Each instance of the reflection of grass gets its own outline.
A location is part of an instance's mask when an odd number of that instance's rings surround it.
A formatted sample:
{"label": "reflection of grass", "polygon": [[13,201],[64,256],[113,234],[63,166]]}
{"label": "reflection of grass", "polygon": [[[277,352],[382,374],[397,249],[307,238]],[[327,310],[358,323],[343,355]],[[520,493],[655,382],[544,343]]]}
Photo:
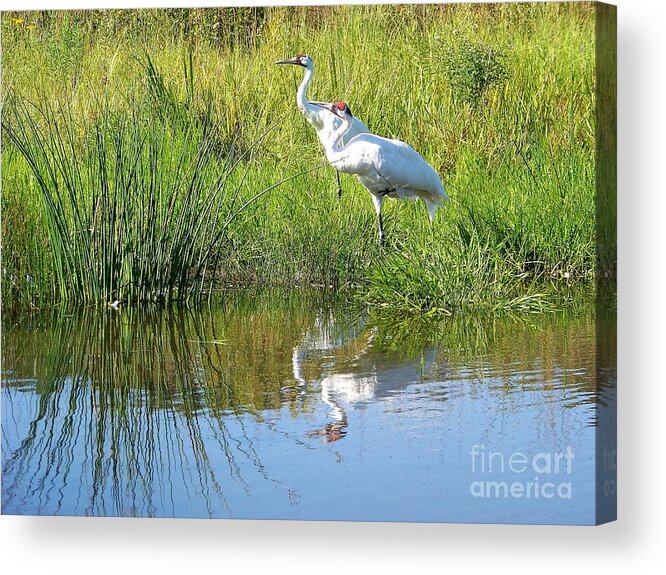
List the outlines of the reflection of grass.
{"label": "reflection of grass", "polygon": [[[608,322],[599,326],[593,314],[593,296],[589,293],[573,299],[567,310],[544,315],[504,314],[499,315],[459,314],[445,318],[387,312],[373,314],[368,325],[375,330],[374,347],[379,352],[388,351],[407,357],[419,357],[428,346],[439,350],[440,360],[447,368],[447,376],[454,376],[461,370],[478,370],[480,382],[490,373],[503,377],[507,374],[524,373],[538,373],[540,380],[551,386],[557,381],[564,385],[575,382],[575,401],[594,403],[598,396],[597,363],[604,360],[598,356],[598,339],[612,337],[615,326]],[[576,366],[577,370],[583,368],[587,371],[583,377],[579,371],[569,376],[564,366]]]}
{"label": "reflection of grass", "polygon": [[[437,314],[422,314],[396,313],[390,310],[383,310],[372,312],[368,326],[377,329],[375,340],[378,349],[397,351],[410,356],[426,347],[433,346],[455,353],[460,353],[460,359],[468,360],[475,357],[490,354],[502,342],[501,346],[505,347],[521,333],[532,333],[536,342],[545,335],[541,328],[554,331],[565,330],[570,325],[587,325],[586,329],[593,330],[590,314],[594,299],[590,291],[586,293],[578,291],[566,310],[543,315],[505,313],[501,314],[457,314],[443,317]],[[527,357],[534,356],[533,350],[519,348]]]}
{"label": "reflection of grass", "polygon": [[[225,504],[223,481],[212,473],[213,463],[226,458],[232,479],[243,484],[241,457],[265,475],[266,471],[252,449],[236,449],[242,441],[252,446],[250,439],[235,437],[229,427],[244,432],[243,415],[249,413],[261,421],[264,411],[288,406],[295,414],[309,409],[310,398],[301,397],[291,375],[291,350],[313,315],[306,301],[277,300],[273,303],[245,301],[254,310],[233,312],[233,306],[190,312],[148,310],[115,312],[90,311],[72,316],[66,313],[39,314],[14,329],[3,328],[3,362],[13,367],[3,383],[14,388],[13,376],[37,381],[38,407],[29,428],[18,449],[4,457],[4,504],[21,505],[13,497],[37,484],[48,485],[52,474],[64,482],[84,457],[83,477],[76,478],[84,514],[125,515],[165,513],[164,490],[185,472],[198,474],[195,498],[203,498],[210,510]],[[39,493],[40,506],[51,500],[52,492]],[[8,397],[5,408],[11,410],[13,398]],[[133,498],[137,508],[124,507]],[[46,456],[49,464],[38,464]],[[224,339],[229,345],[216,345]]]}
{"label": "reflection of grass", "polygon": [[[214,307],[202,306],[187,309],[169,308],[165,310],[152,306],[141,308],[123,307],[120,311],[59,309],[38,313],[25,319],[5,313],[3,329],[8,335],[3,341],[3,357],[19,371],[34,374],[45,395],[57,390],[70,374],[79,374],[81,382],[91,383],[106,408],[123,409],[149,398],[148,407],[156,409],[176,409],[188,415],[209,411],[220,414],[245,411],[259,414],[263,410],[280,408],[288,398],[295,398],[292,368],[292,352],[306,330],[311,327],[319,310],[330,307],[333,301],[327,291],[297,292],[267,290],[259,294],[230,291]],[[354,323],[358,313],[356,306],[339,306],[338,327]]]}
{"label": "reflection of grass", "polygon": [[[29,32],[3,18],[3,101],[24,97],[43,109],[46,102],[57,102],[72,113],[73,153],[86,167],[86,140],[100,124],[108,161],[114,156],[114,125],[104,124],[105,117],[135,119],[124,133],[136,147],[138,138],[146,138],[145,156],[164,134],[170,151],[157,157],[157,181],[174,194],[174,203],[191,212],[195,220],[180,228],[176,216],[164,231],[195,251],[221,229],[233,194],[220,201],[219,212],[198,209],[233,149],[243,153],[278,119],[285,119],[228,178],[240,204],[274,184],[323,161],[313,133],[294,108],[294,88],[301,71],[277,69],[274,59],[308,50],[318,64],[311,98],[344,98],[374,132],[408,141],[440,172],[451,197],[431,230],[421,206],[388,202],[385,220],[390,243],[384,254],[378,249],[369,199],[357,183],[347,177],[341,202],[336,201],[331,170],[306,174],[268,193],[232,222],[223,242],[210,244],[213,257],[206,266],[185,267],[172,287],[136,287],[148,293],[207,290],[214,284],[360,285],[366,302],[410,309],[517,308],[539,309],[561,302],[542,284],[590,280],[594,274],[594,12],[586,3],[480,7],[465,5],[271,9],[254,11],[144,11],[132,12],[44,13]],[[58,254],[87,237],[72,232],[76,214],[66,211],[65,237],[54,238],[43,216],[48,212],[33,172],[10,141],[3,146],[3,299],[45,304],[56,299],[110,299],[112,288],[94,287],[101,280],[99,270],[89,266],[81,277],[72,274]],[[470,72],[464,57],[456,70],[480,89],[479,102],[471,105],[457,95],[441,48],[458,36],[482,50],[476,59],[501,52],[507,78],[494,69],[492,78]],[[211,156],[198,178],[203,193],[194,201],[185,186],[174,186],[168,166],[193,156],[197,146],[181,133],[192,121],[210,143]],[[171,275],[161,244],[136,235],[155,274]],[[146,186],[130,187],[121,204],[108,197],[109,206],[140,214]],[[181,231],[196,227],[197,213],[208,227],[199,244]],[[113,253],[131,252],[133,244],[111,237]],[[89,211],[99,190],[86,184],[85,210]],[[118,258],[104,266],[133,267],[132,258]],[[183,261],[183,249],[177,248],[170,261]],[[3,122],[10,120],[11,105],[4,107]],[[145,217],[145,229],[161,220]],[[344,38],[344,58],[335,57]],[[84,244],[76,252],[88,254]]]}
{"label": "reflection of grass", "polygon": [[[314,345],[327,359],[367,377],[356,357],[366,351],[382,354],[382,362],[408,362],[434,347],[438,353],[433,369],[442,370],[447,380],[477,372],[481,380],[490,369],[511,392],[517,379],[503,375],[538,371],[545,384],[574,385],[571,401],[593,401],[595,389],[595,324],[587,301],[576,300],[576,312],[531,317],[458,315],[442,319],[375,313],[364,327],[352,329],[360,317],[356,306],[330,300],[325,293],[269,292],[260,295],[229,293],[221,304],[196,310],[156,309],[39,314],[12,325],[10,316],[3,316],[3,414],[12,414],[17,388],[36,382],[37,408],[19,446],[3,456],[3,502],[20,508],[20,493],[32,490],[31,502],[38,492],[39,504],[48,507],[59,494],[36,487],[71,482],[78,486],[83,514],[168,514],[168,485],[181,482],[183,470],[195,473],[192,497],[206,502],[210,510],[225,504],[225,480],[210,471],[226,460],[231,481],[244,485],[243,470],[251,466],[270,479],[269,472],[251,449],[251,438],[241,436],[247,416],[268,426],[274,418],[269,411],[287,408],[295,417],[310,413],[321,399],[311,393],[305,394],[293,374],[293,349],[300,345]],[[330,350],[317,348],[316,325],[322,317],[328,338],[335,342]],[[323,373],[314,361],[305,376],[315,381]],[[562,368],[575,365],[578,371],[570,378]],[[580,369],[588,369],[589,377],[581,377]],[[314,328],[313,343],[305,336]]]}

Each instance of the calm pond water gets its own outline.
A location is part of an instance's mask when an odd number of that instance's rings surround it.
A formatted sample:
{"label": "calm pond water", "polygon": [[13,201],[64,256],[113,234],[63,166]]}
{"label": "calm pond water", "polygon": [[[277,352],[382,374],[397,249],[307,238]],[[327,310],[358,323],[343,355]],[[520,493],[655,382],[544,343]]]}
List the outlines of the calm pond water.
{"label": "calm pond water", "polygon": [[378,321],[320,294],[233,295],[223,303],[197,310],[108,310],[4,320],[2,348],[2,509],[5,514],[147,516],[546,523],[593,524],[595,463],[597,346],[594,307],[584,307],[575,313],[526,318],[452,318],[434,323],[422,320]]}

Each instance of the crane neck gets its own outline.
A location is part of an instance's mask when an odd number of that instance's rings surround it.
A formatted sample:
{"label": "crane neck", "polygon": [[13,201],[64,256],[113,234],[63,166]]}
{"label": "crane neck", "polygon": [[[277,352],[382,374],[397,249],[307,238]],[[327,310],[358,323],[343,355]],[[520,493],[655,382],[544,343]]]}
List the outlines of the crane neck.
{"label": "crane neck", "polygon": [[341,119],[341,124],[333,133],[326,148],[327,159],[332,163],[339,160],[344,151],[346,146],[343,147],[342,140],[347,133],[351,128],[353,123],[353,117],[348,116]]}
{"label": "crane neck", "polygon": [[347,419],[347,416],[345,411],[337,400],[329,382],[326,381],[322,382],[321,391],[322,400],[331,410],[330,414],[335,421],[346,423]]}
{"label": "crane neck", "polygon": [[297,105],[300,107],[305,107],[308,103],[306,95],[306,92],[314,73],[314,64],[305,68],[305,73],[302,81],[298,89],[297,94]]}

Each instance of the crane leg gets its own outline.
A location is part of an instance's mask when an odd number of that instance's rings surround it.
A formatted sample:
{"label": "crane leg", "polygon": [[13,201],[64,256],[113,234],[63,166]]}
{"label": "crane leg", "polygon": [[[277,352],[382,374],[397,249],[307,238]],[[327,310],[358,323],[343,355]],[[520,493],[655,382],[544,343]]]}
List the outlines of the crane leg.
{"label": "crane leg", "polygon": [[373,194],[372,197],[374,205],[376,210],[378,221],[378,226],[379,242],[381,247],[384,247],[385,243],[385,234],[384,232],[381,211],[384,195],[377,196]]}
{"label": "crane leg", "polygon": [[380,246],[383,247],[385,246],[385,234],[383,229],[383,225],[381,211],[379,211],[378,214],[378,222],[379,240]]}
{"label": "crane leg", "polygon": [[338,199],[341,199],[342,194],[342,190],[340,177],[340,173],[337,169],[336,172],[336,177],[337,183],[338,189],[337,187],[338,195]]}

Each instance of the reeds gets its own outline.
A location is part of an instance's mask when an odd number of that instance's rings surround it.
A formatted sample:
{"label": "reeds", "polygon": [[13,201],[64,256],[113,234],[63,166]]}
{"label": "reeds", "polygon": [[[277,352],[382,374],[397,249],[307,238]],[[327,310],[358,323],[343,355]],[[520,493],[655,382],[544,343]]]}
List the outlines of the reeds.
{"label": "reeds", "polygon": [[173,130],[167,122],[136,107],[128,118],[103,107],[93,126],[80,135],[75,132],[76,124],[69,109],[36,106],[19,101],[4,125],[5,132],[29,164],[41,196],[55,293],[64,299],[75,299],[85,303],[109,302],[115,300],[150,301],[182,299],[192,293],[191,287],[202,282],[223,241],[228,224],[238,214],[239,206],[234,200],[243,181],[230,188],[226,183],[236,164],[232,156],[222,163],[215,157],[212,134],[192,122]]}
{"label": "reeds", "polygon": [[[29,33],[4,22],[3,128],[9,136],[3,146],[3,301],[29,301],[38,306],[62,298],[101,302],[116,299],[184,299],[225,285],[256,284],[351,286],[369,304],[449,311],[475,306],[546,308],[561,301],[552,293],[595,278],[594,215],[594,12],[587,4],[514,6],[416,6],[267,9],[250,25],[255,34],[249,47],[209,37],[220,14],[142,11],[118,29],[122,14],[86,13],[40,22]],[[314,134],[294,106],[294,92],[302,72],[274,67],[273,60],[304,51],[312,54],[318,66],[309,96],[314,99],[344,98],[375,133],[408,141],[437,169],[451,198],[431,228],[421,206],[386,201],[387,250],[377,247],[373,211],[366,191],[352,178],[343,178],[343,200],[335,198],[333,171],[317,169],[324,161]],[[488,54],[501,54],[501,74],[476,73]],[[57,56],[76,39],[76,63],[61,63]],[[472,103],[455,90],[469,80],[476,86]],[[248,26],[249,12],[238,26]]]}

